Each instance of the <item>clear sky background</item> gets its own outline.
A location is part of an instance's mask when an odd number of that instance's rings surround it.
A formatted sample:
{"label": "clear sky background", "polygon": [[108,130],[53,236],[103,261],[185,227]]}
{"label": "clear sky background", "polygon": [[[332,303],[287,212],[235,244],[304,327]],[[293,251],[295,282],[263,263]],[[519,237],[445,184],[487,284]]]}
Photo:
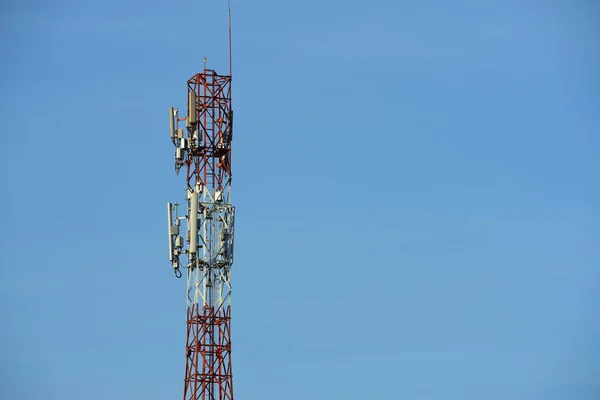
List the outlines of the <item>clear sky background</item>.
{"label": "clear sky background", "polygon": [[[234,0],[234,203],[237,208],[233,311],[234,385],[237,399],[590,400],[600,397],[600,186],[600,3],[595,1],[469,0],[452,1]],[[226,73],[226,0],[2,1],[0,21],[1,46],[0,117],[1,146],[0,399],[176,399],[182,396],[185,359],[185,281],[175,279],[168,261],[165,202],[184,199],[184,180],[173,173],[173,147],[168,136],[168,106],[185,107],[187,79],[202,68],[202,57],[215,69]]]}

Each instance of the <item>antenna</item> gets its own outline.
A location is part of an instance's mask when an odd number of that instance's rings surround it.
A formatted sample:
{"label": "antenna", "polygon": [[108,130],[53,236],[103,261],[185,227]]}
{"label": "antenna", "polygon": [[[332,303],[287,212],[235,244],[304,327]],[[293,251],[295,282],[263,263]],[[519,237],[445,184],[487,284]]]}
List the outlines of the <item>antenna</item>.
{"label": "antenna", "polygon": [[229,58],[229,74],[231,78],[232,76],[232,34],[231,13],[231,0],[228,0],[228,36]]}
{"label": "antenna", "polygon": [[168,215],[168,222],[169,244],[169,258],[172,264],[173,264],[174,253],[173,250],[173,239],[172,228],[173,224],[172,219],[172,212],[173,208],[171,202],[167,203]]}

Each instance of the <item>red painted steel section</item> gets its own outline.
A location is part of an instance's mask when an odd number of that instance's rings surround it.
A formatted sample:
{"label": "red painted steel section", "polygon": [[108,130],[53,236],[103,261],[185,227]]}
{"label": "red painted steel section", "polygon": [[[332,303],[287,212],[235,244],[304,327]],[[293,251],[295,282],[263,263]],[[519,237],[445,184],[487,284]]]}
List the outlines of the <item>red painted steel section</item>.
{"label": "red painted steel section", "polygon": [[[200,182],[208,188],[221,190],[231,184],[231,126],[232,120],[231,97],[231,77],[226,75],[219,75],[214,71],[205,69],[202,73],[198,73],[188,80],[188,91],[196,93],[196,115],[197,127],[202,144],[188,153],[188,157],[183,163],[187,165],[187,178],[189,189],[193,188],[196,182]],[[194,129],[187,128],[191,138]]]}
{"label": "red painted steel section", "polygon": [[212,307],[195,304],[188,309],[186,358],[187,358],[185,379],[184,400],[194,399],[213,400],[233,400],[233,385],[231,359],[230,320],[230,305],[216,312]]}

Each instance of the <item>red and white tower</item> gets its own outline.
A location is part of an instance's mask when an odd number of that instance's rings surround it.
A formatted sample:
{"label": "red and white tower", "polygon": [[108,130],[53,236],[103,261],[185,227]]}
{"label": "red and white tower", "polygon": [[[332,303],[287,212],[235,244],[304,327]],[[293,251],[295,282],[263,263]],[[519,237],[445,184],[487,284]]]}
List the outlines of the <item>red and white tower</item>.
{"label": "red and white tower", "polygon": [[[186,171],[186,200],[185,215],[178,217],[178,204],[168,203],[170,261],[178,278],[185,274],[187,279],[187,322],[186,365],[184,387],[184,400],[233,400],[233,389],[231,355],[231,268],[233,261],[234,231],[234,208],[231,202],[231,150],[233,113],[231,103],[231,59],[229,75],[219,75],[215,70],[206,69],[206,59],[203,71],[197,73],[186,82],[188,94],[186,116],[181,116],[176,108],[170,108],[170,133],[175,149],[175,169],[178,174],[182,168]],[[185,232],[181,228],[181,221],[185,221]],[[231,24],[229,28],[231,42]]]}

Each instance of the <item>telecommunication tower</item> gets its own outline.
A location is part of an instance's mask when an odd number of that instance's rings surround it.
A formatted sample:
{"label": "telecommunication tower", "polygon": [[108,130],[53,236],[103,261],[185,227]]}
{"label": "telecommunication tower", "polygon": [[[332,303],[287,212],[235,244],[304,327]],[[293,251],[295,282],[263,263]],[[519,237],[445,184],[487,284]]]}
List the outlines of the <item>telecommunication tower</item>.
{"label": "telecommunication tower", "polygon": [[[187,81],[187,115],[181,116],[177,108],[170,108],[170,136],[175,147],[175,169],[178,174],[182,168],[186,171],[186,205],[182,216],[178,216],[179,204],[168,203],[169,254],[176,276],[180,277],[185,274],[187,279],[187,321],[186,364],[184,386],[184,400],[233,400],[233,389],[231,355],[231,268],[233,261],[235,207],[231,203],[231,148],[233,121],[231,90],[231,15],[229,6],[229,75],[222,75],[206,67],[206,58],[202,72],[197,73]],[[185,231],[181,228],[184,221]]]}

